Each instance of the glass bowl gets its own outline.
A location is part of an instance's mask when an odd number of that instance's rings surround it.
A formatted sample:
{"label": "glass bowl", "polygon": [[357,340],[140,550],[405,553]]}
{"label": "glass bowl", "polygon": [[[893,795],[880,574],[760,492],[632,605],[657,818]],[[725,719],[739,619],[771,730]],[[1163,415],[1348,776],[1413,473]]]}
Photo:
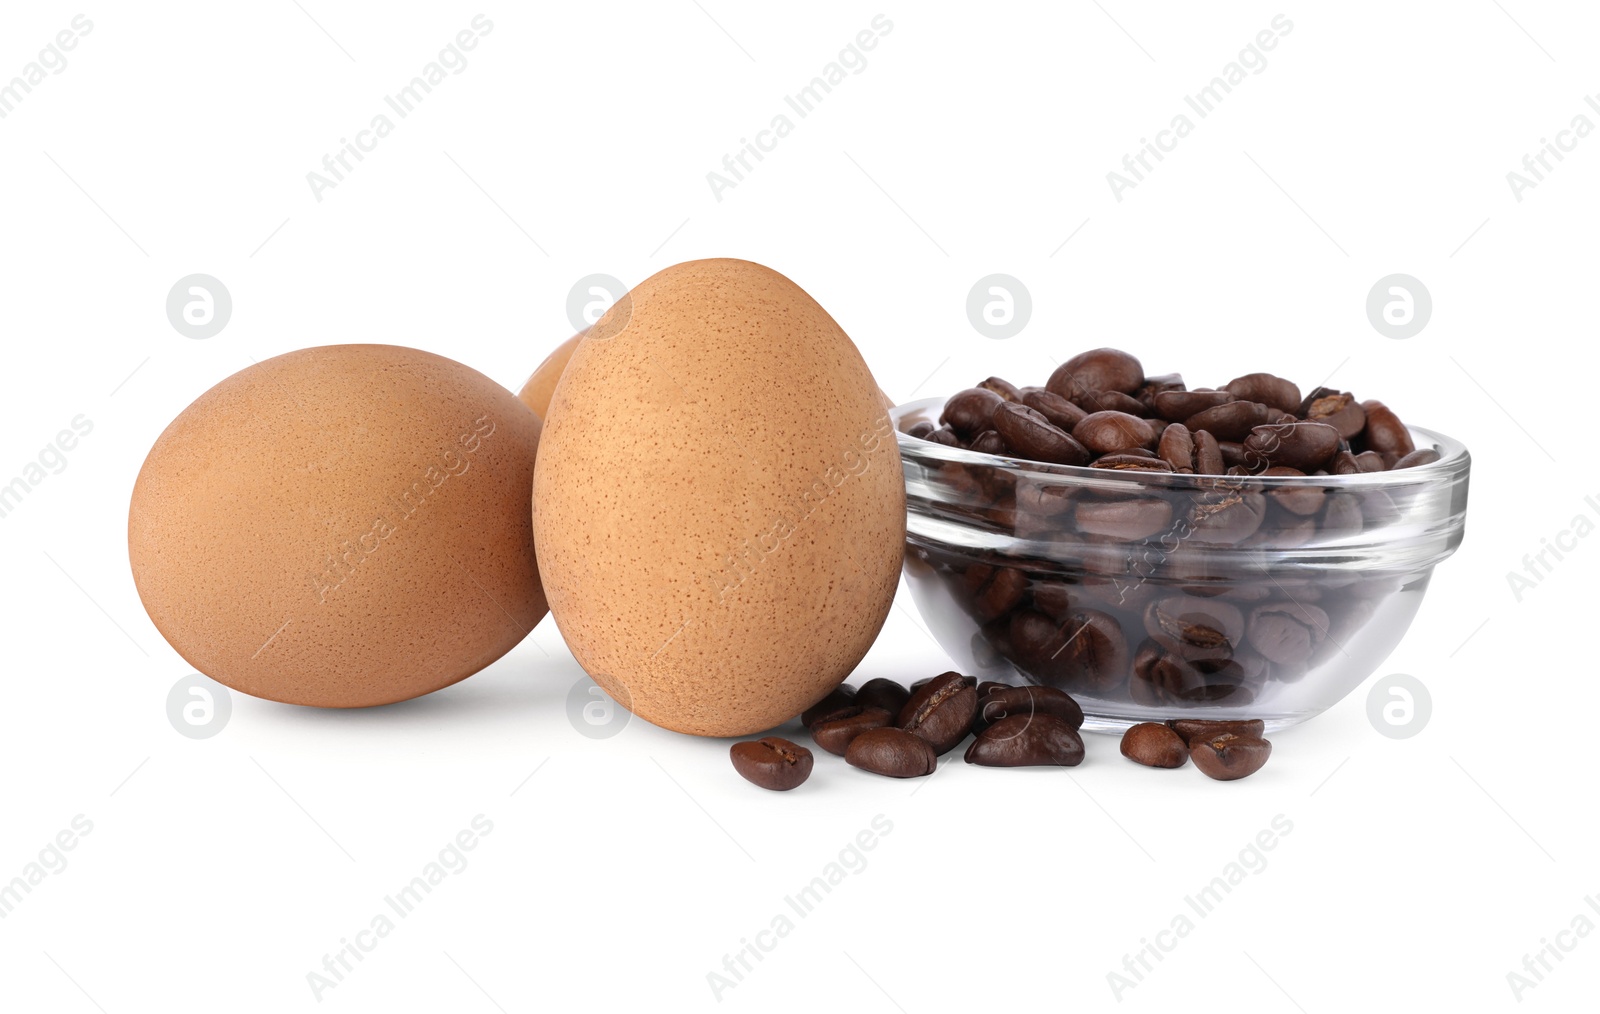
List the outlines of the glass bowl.
{"label": "glass bowl", "polygon": [[1047,464],[956,448],[911,436],[904,431],[921,420],[936,424],[945,399],[930,397],[892,410],[907,488],[908,536],[905,571],[914,599],[933,636],[965,672],[983,679],[1044,684],[1066,690],[1083,706],[1087,729],[1112,732],[1135,723],[1180,718],[1263,719],[1269,731],[1302,722],[1338,702],[1384,662],[1414,618],[1435,565],[1453,552],[1463,538],[1470,460],[1466,447],[1447,436],[1411,426],[1415,446],[1439,451],[1438,461],[1408,469],[1330,476],[1219,476],[1127,471]]}

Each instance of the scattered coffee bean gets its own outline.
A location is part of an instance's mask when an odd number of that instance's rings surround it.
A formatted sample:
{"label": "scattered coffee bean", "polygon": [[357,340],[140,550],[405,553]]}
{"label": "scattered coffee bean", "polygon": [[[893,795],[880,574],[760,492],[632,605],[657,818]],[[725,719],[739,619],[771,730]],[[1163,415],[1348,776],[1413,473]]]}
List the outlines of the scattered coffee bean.
{"label": "scattered coffee bean", "polygon": [[1258,737],[1246,737],[1231,733],[1224,733],[1216,736],[1197,740],[1190,746],[1190,754],[1197,768],[1215,780],[1234,780],[1253,774],[1264,766],[1271,753],[1271,743]]}
{"label": "scattered coffee bean", "polygon": [[777,791],[790,790],[805,782],[813,769],[813,755],[808,749],[778,737],[765,737],[759,740],[736,743],[730,749],[731,760],[736,771],[748,781],[762,788]]}
{"label": "scattered coffee bean", "polygon": [[1264,723],[1260,720],[1216,720],[1176,719],[1167,723],[1186,744],[1192,744],[1198,739],[1230,733],[1246,738],[1264,738]]}
{"label": "scattered coffee bean", "polygon": [[1043,766],[1075,766],[1083,761],[1085,749],[1080,733],[1069,722],[1055,715],[1039,713],[1012,715],[995,722],[980,733],[966,751],[964,758],[968,764],[993,767]]}
{"label": "scattered coffee bean", "polygon": [[978,707],[973,720],[972,731],[979,734],[991,724],[1004,718],[1032,714],[1051,714],[1065,721],[1075,729],[1082,727],[1084,716],[1081,706],[1068,694],[1053,687],[1029,685],[1013,686],[1001,684],[982,684]]}
{"label": "scattered coffee bean", "polygon": [[937,768],[937,755],[932,745],[922,737],[898,728],[885,727],[865,731],[854,737],[846,747],[845,760],[852,766],[877,774],[900,778],[926,776]]}
{"label": "scattered coffee bean", "polygon": [[1122,755],[1140,764],[1152,767],[1175,768],[1183,766],[1189,760],[1189,748],[1181,737],[1169,727],[1159,723],[1147,722],[1133,725],[1123,735],[1120,746]]}
{"label": "scattered coffee bean", "polygon": [[851,708],[848,713],[815,724],[810,730],[814,742],[824,750],[838,756],[844,756],[849,743],[859,734],[872,729],[893,726],[896,714],[880,707],[856,707]]}
{"label": "scattered coffee bean", "polygon": [[859,687],[855,697],[855,703],[862,708],[880,708],[888,711],[896,717],[911,695],[911,691],[894,680],[880,677],[868,680]]}
{"label": "scattered coffee bean", "polygon": [[848,685],[841,685],[828,693],[824,698],[802,713],[800,720],[803,727],[810,729],[818,721],[836,717],[853,706],[856,690]]}
{"label": "scattered coffee bean", "polygon": [[977,706],[977,697],[974,680],[955,672],[948,672],[933,679],[913,693],[900,712],[897,724],[900,728],[926,739],[938,754],[946,753],[967,737]]}

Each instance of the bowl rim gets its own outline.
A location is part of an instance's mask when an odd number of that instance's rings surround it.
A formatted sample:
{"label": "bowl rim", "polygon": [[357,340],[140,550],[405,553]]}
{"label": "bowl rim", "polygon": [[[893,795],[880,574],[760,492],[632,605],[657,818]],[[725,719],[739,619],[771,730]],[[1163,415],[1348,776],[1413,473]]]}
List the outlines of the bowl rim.
{"label": "bowl rim", "polygon": [[1339,475],[1270,476],[1257,474],[1243,475],[1215,475],[1152,471],[1128,471],[1048,463],[957,448],[910,435],[901,428],[907,418],[924,415],[937,426],[939,409],[949,398],[937,396],[910,401],[893,407],[888,411],[902,457],[1006,468],[1013,472],[1057,479],[1076,479],[1094,485],[1134,482],[1180,490],[1214,490],[1219,480],[1260,484],[1262,489],[1278,489],[1305,486],[1363,489],[1406,486],[1433,481],[1454,481],[1469,471],[1471,458],[1465,443],[1443,433],[1422,427],[1406,425],[1416,446],[1436,445],[1441,455],[1437,461],[1404,469]]}

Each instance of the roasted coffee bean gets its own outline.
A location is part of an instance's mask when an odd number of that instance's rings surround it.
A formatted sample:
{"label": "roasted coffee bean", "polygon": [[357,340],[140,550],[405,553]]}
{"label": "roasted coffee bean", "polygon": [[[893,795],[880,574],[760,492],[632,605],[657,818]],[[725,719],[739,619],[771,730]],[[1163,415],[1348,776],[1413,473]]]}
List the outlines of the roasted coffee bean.
{"label": "roasted coffee bean", "polygon": [[1195,447],[1195,473],[1206,475],[1221,475],[1227,467],[1221,453],[1219,441],[1209,431],[1192,431]]}
{"label": "roasted coffee bean", "polygon": [[1124,732],[1120,745],[1122,755],[1142,765],[1163,768],[1175,768],[1183,766],[1189,760],[1189,748],[1182,738],[1170,728],[1158,723],[1146,722],[1134,725]]}
{"label": "roasted coffee bean", "polygon": [[1091,455],[1075,438],[1049,422],[1043,414],[1022,404],[1004,403],[993,414],[994,425],[1017,456],[1040,462],[1069,465],[1083,465],[1089,462]]}
{"label": "roasted coffee bean", "polygon": [[1147,407],[1134,396],[1115,391],[1097,391],[1084,394],[1077,403],[1088,412],[1092,413],[1102,411],[1116,411],[1142,418],[1147,412]]}
{"label": "roasted coffee bean", "polygon": [[851,739],[846,749],[845,758],[850,765],[877,774],[898,778],[919,777],[931,774],[937,768],[937,756],[931,744],[919,736],[898,728],[887,727],[863,731]]}
{"label": "roasted coffee bean", "polygon": [[957,393],[946,401],[940,421],[963,439],[969,440],[984,430],[994,428],[991,421],[996,409],[1006,403],[1000,395],[982,388],[970,388]]}
{"label": "roasted coffee bean", "polygon": [[868,680],[859,687],[855,699],[856,705],[865,708],[879,708],[889,711],[892,716],[897,716],[911,696],[911,691],[894,680],[880,677]]}
{"label": "roasted coffee bean", "polygon": [[791,790],[806,781],[813,768],[813,755],[808,749],[778,737],[765,737],[758,740],[736,743],[730,749],[730,756],[735,770],[748,781],[762,788],[778,791]]}
{"label": "roasted coffee bean", "polygon": [[1174,373],[1153,377],[1147,377],[1135,396],[1147,409],[1146,415],[1157,415],[1153,401],[1157,395],[1168,392],[1180,392],[1187,389],[1181,374]]}
{"label": "roasted coffee bean", "polygon": [[[1329,392],[1317,397],[1315,395],[1302,405],[1300,413],[1305,420],[1320,422],[1333,426],[1344,440],[1351,440],[1362,431],[1366,424],[1366,415],[1362,406],[1349,393]],[[1324,388],[1318,391],[1328,391]]]}
{"label": "roasted coffee bean", "polygon": [[1052,424],[1068,432],[1088,414],[1086,410],[1066,399],[1045,389],[1037,389],[1026,392],[1022,398],[1022,403],[1039,412]]}
{"label": "roasted coffee bean", "polygon": [[1135,393],[1144,382],[1143,367],[1136,358],[1123,351],[1107,348],[1102,348],[1074,355],[1054,371],[1046,384],[1047,389],[1071,401],[1078,401],[1083,394],[1099,391],[1117,391],[1127,394]]}
{"label": "roasted coffee bean", "polygon": [[1227,601],[1190,595],[1170,595],[1151,602],[1144,612],[1145,632],[1165,650],[1189,662],[1230,658],[1237,646],[1243,642],[1246,627],[1244,617],[1238,607]]}
{"label": "roasted coffee bean", "polygon": [[1140,646],[1132,661],[1129,686],[1129,696],[1134,702],[1147,707],[1171,706],[1187,700],[1201,692],[1205,685],[1203,676],[1195,665],[1168,651],[1155,641],[1147,638]]}
{"label": "roasted coffee bean", "polygon": [[1206,737],[1215,737],[1226,733],[1230,733],[1247,738],[1262,738],[1264,734],[1264,722],[1260,720],[1216,720],[1178,719],[1167,723],[1186,744],[1191,744],[1198,739]]}
{"label": "roasted coffee bean", "polygon": [[1361,532],[1365,526],[1360,497],[1342,490],[1325,494],[1325,501],[1319,524],[1322,530],[1334,536],[1347,535]]}
{"label": "roasted coffee bean", "polygon": [[1015,493],[1016,509],[1021,513],[1041,516],[1048,518],[1068,513],[1073,505],[1075,491],[1072,487],[1027,479],[1019,479]]}
{"label": "roasted coffee bean", "polygon": [[1121,685],[1127,676],[1129,652],[1118,621],[1110,613],[1081,607],[1071,611],[1064,620],[1057,620],[1038,612],[1019,610],[1013,613],[1009,631],[1012,645],[1024,671],[1051,685],[1069,692],[1106,693]]}
{"label": "roasted coffee bean", "polygon": [[1041,766],[1075,766],[1081,763],[1085,753],[1083,741],[1077,729],[1067,721],[1051,714],[1014,715],[998,720],[977,736],[963,757],[968,764],[996,767]]}
{"label": "roasted coffee bean", "polygon": [[1008,446],[1003,437],[996,431],[991,429],[981,432],[971,440],[968,449],[981,453],[999,455],[1005,455],[1008,451]]}
{"label": "roasted coffee bean", "polygon": [[1392,410],[1376,399],[1360,403],[1366,415],[1365,440],[1367,450],[1384,454],[1391,453],[1402,457],[1416,449],[1408,430]]}
{"label": "roasted coffee bean", "polygon": [[1173,471],[1172,466],[1149,452],[1139,453],[1142,449],[1131,449],[1121,452],[1102,455],[1093,462],[1090,467],[1102,469],[1125,471],[1169,473]]}
{"label": "roasted coffee bean", "polygon": [[968,733],[977,707],[976,681],[959,673],[948,672],[934,678],[911,695],[899,714],[897,724],[900,728],[926,739],[938,755],[947,752],[962,741]]}
{"label": "roasted coffee bean", "polygon": [[1285,379],[1266,373],[1253,373],[1235,379],[1223,388],[1241,400],[1249,402],[1258,402],[1283,412],[1296,413],[1301,402],[1301,395],[1297,385]]}
{"label": "roasted coffee bean", "polygon": [[1320,469],[1331,460],[1338,448],[1340,438],[1334,427],[1318,422],[1273,423],[1255,427],[1243,444],[1246,456],[1245,465],[1253,471],[1259,471],[1269,466],[1282,466],[1297,469],[1303,473]]}
{"label": "roasted coffee bean", "polygon": [[800,717],[801,725],[809,730],[816,722],[839,716],[855,705],[856,688],[846,685],[841,685],[830,692],[814,705],[804,711]]}
{"label": "roasted coffee bean", "polygon": [[1196,766],[1206,775],[1217,780],[1233,780],[1245,777],[1261,769],[1271,755],[1271,743],[1263,739],[1225,733],[1214,737],[1198,740],[1190,746],[1190,752]]}
{"label": "roasted coffee bean", "polygon": [[920,439],[926,439],[934,430],[934,425],[930,422],[926,420],[921,420],[908,427],[905,431],[908,436]]}
{"label": "roasted coffee bean", "polygon": [[850,742],[861,733],[872,729],[894,726],[896,714],[879,707],[862,708],[858,706],[848,710],[854,714],[847,714],[817,723],[810,729],[813,740],[819,747],[836,756],[844,756]]}
{"label": "roasted coffee bean", "polygon": [[1307,603],[1278,602],[1257,606],[1250,616],[1247,636],[1251,646],[1269,661],[1282,664],[1305,662],[1326,637],[1328,630],[1328,615],[1319,606]]}
{"label": "roasted coffee bean", "polygon": [[928,434],[925,439],[947,446],[961,446],[961,442],[953,430],[947,427],[941,427]]}
{"label": "roasted coffee bean", "polygon": [[1004,400],[1010,402],[1018,402],[1022,400],[1019,389],[1004,379],[992,376],[976,385],[982,389],[988,390],[998,395]]}
{"label": "roasted coffee bean", "polygon": [[[1265,515],[1266,500],[1261,494],[1218,488],[1209,498],[1197,503],[1191,511],[1190,526],[1193,535],[1205,542],[1227,545],[1238,544],[1253,535],[1260,527]],[[1224,479],[1230,483],[1236,480]]]}
{"label": "roasted coffee bean", "polygon": [[1152,430],[1146,422],[1134,415],[1117,411],[1091,412],[1073,428],[1072,435],[1082,446],[1098,454],[1104,454],[1142,446],[1152,441]]}
{"label": "roasted coffee bean", "polygon": [[1027,589],[1027,577],[1022,571],[1009,567],[997,568],[984,564],[976,564],[966,569],[964,580],[973,605],[974,616],[981,622],[987,622],[1008,612],[1021,601]]}
{"label": "roasted coffee bean", "polygon": [[1256,402],[1234,400],[1202,411],[1184,420],[1190,430],[1207,430],[1221,442],[1238,442],[1244,440],[1255,426],[1266,424],[1271,421],[1271,410],[1266,405]]}
{"label": "roasted coffee bean", "polygon": [[[1099,502],[1085,502],[1080,504],[1075,515],[1076,527],[1081,532],[1129,541],[1141,540],[1167,529],[1171,522],[1173,511],[1171,502],[1155,497],[1140,498]],[[1150,466],[1160,464],[1163,471],[1171,468],[1163,462],[1149,462]],[[1098,461],[1094,467],[1103,467]]]}
{"label": "roasted coffee bean", "polygon": [[1173,423],[1165,428],[1158,442],[1157,452],[1160,458],[1168,463],[1174,471],[1195,471],[1195,440],[1190,430],[1183,423]]}
{"label": "roasted coffee bean", "polygon": [[1033,587],[1031,593],[1034,607],[1048,616],[1062,621],[1069,615],[1072,605],[1070,589],[1067,584],[1060,582],[1037,582]]}
{"label": "roasted coffee bean", "polygon": [[1012,688],[1013,684],[997,681],[980,681],[976,687],[980,700],[987,695],[996,692]]}
{"label": "roasted coffee bean", "polygon": [[1160,393],[1152,397],[1152,405],[1157,415],[1169,421],[1182,422],[1203,412],[1237,400],[1231,392],[1212,390],[1196,390],[1192,391],[1170,391]]}
{"label": "roasted coffee bean", "polygon": [[[1266,494],[1270,501],[1292,514],[1303,516],[1315,515],[1322,507],[1326,492],[1319,487],[1296,484],[1282,487],[1268,486]],[[1272,466],[1260,474],[1265,477],[1304,477],[1305,473],[1297,469],[1284,466]]]}
{"label": "roasted coffee bean", "polygon": [[1354,456],[1354,460],[1360,472],[1367,473],[1386,470],[1387,466],[1383,459],[1382,455],[1377,452],[1368,450]]}
{"label": "roasted coffee bean", "polygon": [[1082,709],[1070,695],[1054,687],[1029,685],[1015,686],[984,684],[988,689],[981,693],[972,728],[973,732],[980,733],[990,725],[1006,717],[1037,714],[1050,714],[1067,722],[1075,729],[1081,728],[1084,720]]}
{"label": "roasted coffee bean", "polygon": [[1399,458],[1391,468],[1396,469],[1401,469],[1430,464],[1440,459],[1440,455],[1438,451],[1432,448],[1419,448]]}

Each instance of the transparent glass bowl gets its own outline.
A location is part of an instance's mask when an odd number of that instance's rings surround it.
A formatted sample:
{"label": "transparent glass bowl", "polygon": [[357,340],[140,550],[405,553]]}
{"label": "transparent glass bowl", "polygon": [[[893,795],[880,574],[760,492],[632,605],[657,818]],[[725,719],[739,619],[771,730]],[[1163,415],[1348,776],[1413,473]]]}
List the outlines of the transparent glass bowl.
{"label": "transparent glass bowl", "polygon": [[936,424],[944,398],[902,404],[892,411],[907,485],[908,543],[904,573],[929,630],[965,673],[984,679],[1045,684],[1066,690],[1082,705],[1089,730],[1116,731],[1138,722],[1174,718],[1263,719],[1270,731],[1304,721],[1336,703],[1369,676],[1396,647],[1416,613],[1435,565],[1455,551],[1463,536],[1471,459],[1462,443],[1428,430],[1410,428],[1416,447],[1438,449],[1439,461],[1409,469],[1341,476],[1214,476],[1135,472],[1046,464],[964,450],[909,436],[903,431],[923,419]]}

